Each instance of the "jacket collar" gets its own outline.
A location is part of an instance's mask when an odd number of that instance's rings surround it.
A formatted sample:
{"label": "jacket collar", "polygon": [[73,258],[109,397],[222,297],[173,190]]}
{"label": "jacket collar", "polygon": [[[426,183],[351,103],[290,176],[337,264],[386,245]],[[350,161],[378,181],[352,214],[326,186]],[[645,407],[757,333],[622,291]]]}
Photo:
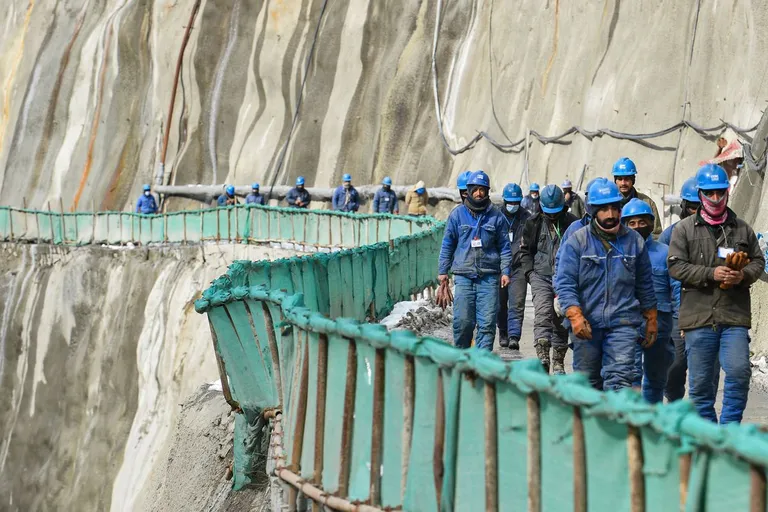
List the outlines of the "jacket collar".
{"label": "jacket collar", "polygon": [[[735,226],[737,222],[737,214],[727,206],[727,216],[726,220],[723,224],[723,226]],[[700,205],[696,212],[695,217],[694,224],[699,225],[710,226],[703,219],[700,213],[701,209]]]}

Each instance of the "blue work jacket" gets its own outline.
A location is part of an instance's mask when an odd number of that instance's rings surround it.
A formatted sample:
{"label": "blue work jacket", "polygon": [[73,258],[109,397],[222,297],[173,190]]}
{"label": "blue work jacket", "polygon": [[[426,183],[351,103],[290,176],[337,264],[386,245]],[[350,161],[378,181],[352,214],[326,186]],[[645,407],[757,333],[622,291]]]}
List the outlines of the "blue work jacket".
{"label": "blue work jacket", "polygon": [[555,288],[562,310],[565,311],[572,306],[579,306],[593,328],[609,329],[621,326],[638,326],[643,322],[642,312],[655,308],[657,304],[652,278],[652,268],[647,246],[639,234],[622,225],[615,240],[607,252],[601,240],[594,232],[591,225],[579,230],[563,244],[555,280]]}
{"label": "blue work jacket", "polygon": [[[512,255],[508,232],[508,222],[497,208],[491,205],[482,213],[475,217],[465,205],[460,205],[451,212],[447,220],[439,260],[439,275],[451,273],[471,278],[489,274],[503,274],[509,276],[512,259]],[[479,240],[482,246],[472,247],[473,240]]]}
{"label": "blue work jacket", "polygon": [[373,213],[392,213],[398,210],[398,198],[394,191],[390,190],[385,190],[383,187],[375,193],[373,200]]}
{"label": "blue work jacket", "polygon": [[[671,278],[672,295],[673,317],[678,318],[681,296],[681,292],[682,286],[681,282],[673,278]],[[664,230],[660,236],[658,242],[665,244],[669,246],[673,230],[677,224],[676,222]]]}
{"label": "blue work jacket", "polygon": [[[342,185],[337,187],[332,196],[332,204],[333,210],[351,212],[356,212],[359,207],[359,196],[357,191],[353,186],[346,190]],[[347,190],[349,193],[349,202],[345,203]]]}
{"label": "blue work jacket", "polygon": [[152,195],[147,196],[142,194],[139,198],[136,203],[136,213],[147,214],[153,214],[157,213],[158,208],[154,196]]}
{"label": "blue work jacket", "polygon": [[246,204],[251,204],[264,205],[265,203],[265,199],[263,195],[251,193],[247,196],[246,197]]}
{"label": "blue work jacket", "polygon": [[672,300],[672,280],[668,273],[667,259],[669,247],[664,244],[653,240],[652,236],[646,240],[646,244],[651,263],[653,274],[653,285],[657,303],[657,310],[660,312],[670,313],[673,311]]}
{"label": "blue work jacket", "polygon": [[[309,203],[311,200],[311,196],[307,190],[303,188],[301,189],[295,188],[290,189],[286,196],[286,201],[289,206],[297,208],[303,208],[305,209],[309,207]],[[303,207],[296,204],[296,200],[300,200],[303,204]]]}
{"label": "blue work jacket", "polygon": [[562,250],[562,248],[567,240],[577,231],[583,227],[588,225],[591,221],[591,216],[588,214],[586,214],[578,220],[574,222],[568,227],[563,235],[562,235],[559,247],[555,257],[555,266],[554,270],[556,275],[557,268]]}

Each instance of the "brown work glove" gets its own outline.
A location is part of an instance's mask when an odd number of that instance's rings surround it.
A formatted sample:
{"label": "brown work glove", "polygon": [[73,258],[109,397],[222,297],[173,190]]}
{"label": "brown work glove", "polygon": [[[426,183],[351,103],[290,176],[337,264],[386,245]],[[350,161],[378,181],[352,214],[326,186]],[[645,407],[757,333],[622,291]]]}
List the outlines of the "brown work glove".
{"label": "brown work glove", "polygon": [[442,277],[437,293],[436,300],[436,304],[444,310],[453,303],[454,298],[453,297],[450,285],[450,281],[447,276],[443,279]]}
{"label": "brown work glove", "polygon": [[657,309],[655,308],[643,312],[643,316],[646,321],[645,339],[641,342],[641,346],[646,349],[652,347],[655,342],[656,342],[658,334],[658,330]]}
{"label": "brown work glove", "polygon": [[566,311],[566,316],[570,322],[572,331],[575,336],[581,339],[588,340],[592,339],[592,332],[590,324],[584,316],[580,306],[571,306]]}
{"label": "brown work glove", "polygon": [[[746,252],[740,251],[741,252],[732,253],[727,256],[725,262],[725,266],[733,270],[740,271],[745,267],[746,267],[750,260]],[[720,286],[721,289],[728,289],[733,286],[729,284],[721,283]]]}

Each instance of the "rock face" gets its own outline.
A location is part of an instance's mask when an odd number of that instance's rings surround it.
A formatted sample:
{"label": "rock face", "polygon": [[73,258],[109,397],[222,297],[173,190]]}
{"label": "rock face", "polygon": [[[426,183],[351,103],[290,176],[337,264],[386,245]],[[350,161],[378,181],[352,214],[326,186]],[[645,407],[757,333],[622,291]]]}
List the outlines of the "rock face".
{"label": "rock face", "polygon": [[[137,198],[140,183],[155,181],[165,127],[171,125],[163,183],[167,184],[249,182],[285,184],[302,174],[311,186],[335,184],[343,172],[352,172],[357,183],[373,183],[390,174],[397,183],[412,183],[422,177],[429,186],[449,184],[463,169],[486,168],[497,183],[525,179],[525,153],[501,152],[484,140],[454,158],[439,137],[434,88],[436,82],[446,143],[457,150],[483,131],[503,145],[524,138],[529,129],[544,135],[559,134],[574,125],[637,133],[653,133],[685,118],[710,127],[722,119],[743,127],[755,125],[766,102],[761,60],[768,50],[768,10],[752,3],[654,1],[650,2],[529,0],[521,2],[426,0],[422,2],[333,1],[320,0],[249,2],[242,0],[126,0],[84,1],[76,5],[55,0],[7,0],[0,9],[6,22],[0,37],[0,96],[0,204],[43,206],[61,198],[65,209],[124,209]],[[544,183],[578,178],[587,164],[584,180],[607,173],[618,156],[632,156],[640,168],[638,187],[660,199],[663,182],[677,189],[713,151],[711,144],[689,129],[650,140],[646,145],[610,138],[567,137],[564,144],[530,144],[528,179]],[[199,7],[182,64],[173,116],[167,119],[180,45],[196,3]],[[186,207],[190,202],[176,199],[170,208]]]}
{"label": "rock face", "polygon": [[206,318],[194,312],[193,301],[212,279],[221,275],[232,260],[282,257],[292,254],[288,251],[251,246],[213,246],[157,249],[59,248],[44,246],[2,244],[0,252],[0,360],[0,507],[9,510],[133,510],[133,504],[156,464],[165,465],[166,447],[182,401],[202,383],[219,379]]}

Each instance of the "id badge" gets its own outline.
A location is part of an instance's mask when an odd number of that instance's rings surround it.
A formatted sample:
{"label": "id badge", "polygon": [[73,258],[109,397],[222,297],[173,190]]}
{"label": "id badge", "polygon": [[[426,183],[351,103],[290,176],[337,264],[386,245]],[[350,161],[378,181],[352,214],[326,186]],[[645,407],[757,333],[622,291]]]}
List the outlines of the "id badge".
{"label": "id badge", "polygon": [[514,234],[513,232],[509,232],[508,237],[510,242],[514,242]]}
{"label": "id badge", "polygon": [[476,248],[482,248],[482,240],[478,238],[476,238],[471,240],[471,247]]}
{"label": "id badge", "polygon": [[732,248],[727,248],[722,247],[718,248],[718,256],[723,259],[724,259],[730,254],[734,253],[734,249]]}

